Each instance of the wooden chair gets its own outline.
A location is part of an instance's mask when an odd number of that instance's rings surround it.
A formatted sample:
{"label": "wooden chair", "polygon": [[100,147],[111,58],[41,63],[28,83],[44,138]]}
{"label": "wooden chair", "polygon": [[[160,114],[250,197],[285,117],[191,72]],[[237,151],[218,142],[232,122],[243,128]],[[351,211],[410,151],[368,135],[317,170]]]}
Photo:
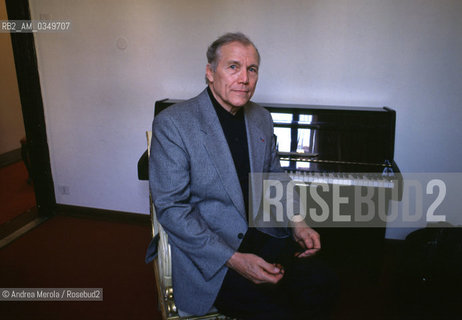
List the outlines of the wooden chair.
{"label": "wooden chair", "polygon": [[[206,319],[217,319],[224,320],[229,318],[217,312],[214,308],[207,314],[203,316],[191,316],[177,309],[174,300],[174,294],[172,284],[172,275],[171,252],[170,246],[168,242],[168,236],[156,218],[155,209],[150,194],[150,213],[152,225],[152,236],[154,237],[158,235],[158,253],[153,262],[158,296],[158,302],[159,308],[162,314],[162,320],[168,320],[179,319],[184,320],[189,319],[193,320]],[[150,148],[152,135],[152,131],[147,131],[148,159],[150,155]]]}

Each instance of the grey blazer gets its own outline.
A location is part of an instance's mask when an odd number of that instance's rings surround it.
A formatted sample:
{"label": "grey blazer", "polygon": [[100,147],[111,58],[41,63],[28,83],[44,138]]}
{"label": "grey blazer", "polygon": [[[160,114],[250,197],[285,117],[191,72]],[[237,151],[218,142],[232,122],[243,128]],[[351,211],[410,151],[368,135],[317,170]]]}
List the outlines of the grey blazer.
{"label": "grey blazer", "polygon": [[[168,234],[172,257],[172,275],[175,301],[178,308],[192,314],[201,315],[209,311],[212,306],[227,271],[226,262],[238,248],[248,227],[241,188],[228,145],[216,113],[206,90],[190,100],[169,107],[157,115],[153,122],[151,152],[149,167],[151,191],[158,219]],[[244,110],[249,150],[251,172],[282,172],[274,141],[273,126],[271,116],[267,110],[249,101]],[[287,228],[265,228],[262,231],[276,237],[286,237],[290,234]],[[156,249],[152,242],[147,255],[152,254]]]}

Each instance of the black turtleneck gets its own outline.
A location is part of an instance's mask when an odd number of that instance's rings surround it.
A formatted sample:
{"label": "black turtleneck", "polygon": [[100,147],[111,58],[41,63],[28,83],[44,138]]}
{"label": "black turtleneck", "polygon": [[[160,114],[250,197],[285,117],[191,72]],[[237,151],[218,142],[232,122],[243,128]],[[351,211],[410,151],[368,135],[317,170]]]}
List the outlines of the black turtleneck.
{"label": "black turtleneck", "polygon": [[234,163],[236,171],[241,187],[245,204],[246,213],[248,210],[248,194],[249,192],[248,181],[250,170],[250,164],[245,120],[243,107],[239,109],[235,115],[232,114],[222,107],[213,95],[209,87],[207,89],[210,98],[215,109],[228,144]]}

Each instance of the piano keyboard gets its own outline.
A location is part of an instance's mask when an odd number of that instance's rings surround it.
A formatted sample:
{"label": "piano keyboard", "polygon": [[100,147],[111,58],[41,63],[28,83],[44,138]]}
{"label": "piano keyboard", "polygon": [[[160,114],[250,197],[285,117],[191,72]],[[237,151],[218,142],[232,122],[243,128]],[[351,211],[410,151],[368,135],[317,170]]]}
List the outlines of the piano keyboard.
{"label": "piano keyboard", "polygon": [[391,189],[395,188],[395,182],[386,178],[379,174],[339,173],[324,173],[304,171],[289,171],[287,172],[293,181],[307,183],[319,183],[349,186],[354,186],[373,187]]}

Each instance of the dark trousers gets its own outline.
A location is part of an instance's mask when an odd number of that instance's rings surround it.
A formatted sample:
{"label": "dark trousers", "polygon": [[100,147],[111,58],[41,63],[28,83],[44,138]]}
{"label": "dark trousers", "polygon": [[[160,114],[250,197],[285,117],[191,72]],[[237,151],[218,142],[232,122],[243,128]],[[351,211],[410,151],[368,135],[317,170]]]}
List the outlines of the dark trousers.
{"label": "dark trousers", "polygon": [[228,270],[214,305],[223,314],[240,319],[263,319],[267,320],[274,319],[327,319],[335,304],[338,294],[338,284],[337,277],[332,270],[317,257],[301,258],[294,257],[294,253],[301,250],[291,238],[283,239],[277,239],[258,231],[250,227],[238,251],[244,253],[253,253],[261,257],[270,263],[278,263],[284,266],[285,274],[281,281],[277,284],[255,284],[240,275],[232,269]]}

